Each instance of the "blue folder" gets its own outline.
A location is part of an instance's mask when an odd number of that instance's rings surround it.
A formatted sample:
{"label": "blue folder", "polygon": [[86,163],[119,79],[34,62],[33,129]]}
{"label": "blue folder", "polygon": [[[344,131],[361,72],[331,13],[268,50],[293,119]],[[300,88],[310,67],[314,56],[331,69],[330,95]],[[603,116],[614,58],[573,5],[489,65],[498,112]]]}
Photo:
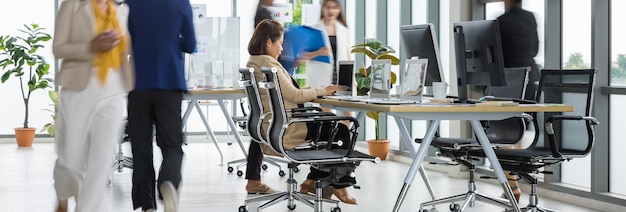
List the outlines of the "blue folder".
{"label": "blue folder", "polygon": [[[298,26],[294,27],[291,27],[286,30],[283,43],[283,51],[281,55],[281,62],[287,70],[292,70],[297,59],[305,52],[311,52],[319,49],[325,46],[324,37],[324,33],[317,29],[306,26]],[[322,62],[326,63],[330,63],[330,56],[319,56],[312,59],[313,60]]]}

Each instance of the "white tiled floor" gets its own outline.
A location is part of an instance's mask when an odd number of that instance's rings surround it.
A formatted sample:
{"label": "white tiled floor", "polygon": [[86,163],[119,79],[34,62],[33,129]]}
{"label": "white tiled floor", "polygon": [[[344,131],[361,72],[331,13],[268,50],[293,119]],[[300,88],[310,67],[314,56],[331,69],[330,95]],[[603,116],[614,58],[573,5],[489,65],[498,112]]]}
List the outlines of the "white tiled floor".
{"label": "white tiled floor", "polygon": [[[52,169],[55,158],[54,145],[48,140],[39,138],[32,148],[20,148],[5,139],[0,144],[0,211],[52,211],[56,203],[52,177]],[[250,197],[245,192],[245,180],[234,173],[228,173],[226,165],[220,165],[219,156],[213,144],[207,144],[202,136],[191,138],[190,144],[184,147],[186,154],[183,173],[184,178],[181,193],[180,210],[184,212],[191,211],[236,211],[246,197]],[[404,180],[404,175],[408,168],[407,164],[390,161],[384,161],[379,164],[363,163],[357,170],[357,177],[361,190],[350,189],[350,194],[358,199],[359,206],[340,204],[343,212],[368,212],[391,211]],[[113,202],[113,211],[132,211],[130,192],[131,188],[131,170],[125,169],[120,173],[112,174],[111,196],[103,196],[104,200]],[[438,197],[442,197],[465,192],[467,188],[466,180],[452,178],[436,171],[428,171],[428,175]],[[416,178],[400,211],[406,212],[410,211],[415,212],[419,210],[419,203],[429,200],[430,198],[421,178]],[[541,205],[561,211],[597,211],[592,209],[542,197],[540,201]],[[284,190],[286,177],[279,177],[277,168],[271,166],[263,174],[263,181],[278,190]],[[225,162],[243,157],[238,146],[219,143],[225,155]],[[477,186],[480,192],[497,196],[501,193],[497,186],[479,182]],[[502,211],[504,209],[478,202],[475,207],[465,211]],[[278,204],[263,211],[288,211],[285,204]],[[302,171],[296,174],[297,181],[301,182],[308,171],[308,167],[300,166]],[[295,211],[311,211],[313,210],[299,203]],[[440,205],[438,211],[448,211],[448,205]],[[527,196],[523,194],[521,205],[527,204]],[[155,158],[160,155],[156,149]],[[326,210],[331,207],[327,204]],[[129,146],[125,145],[127,151]]]}

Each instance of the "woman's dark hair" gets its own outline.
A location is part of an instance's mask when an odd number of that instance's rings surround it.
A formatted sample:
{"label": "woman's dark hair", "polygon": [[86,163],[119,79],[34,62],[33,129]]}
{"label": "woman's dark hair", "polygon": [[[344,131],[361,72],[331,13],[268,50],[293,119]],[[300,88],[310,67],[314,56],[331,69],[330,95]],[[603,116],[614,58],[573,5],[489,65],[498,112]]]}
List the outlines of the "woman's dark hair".
{"label": "woman's dark hair", "polygon": [[[337,19],[343,26],[347,27],[346,19],[345,18],[343,13],[343,9],[341,5],[338,0],[324,0],[322,4],[322,8],[323,8],[325,4],[329,2],[333,2],[337,4],[339,7],[340,11],[338,16]],[[322,19],[324,18],[323,9],[321,11],[320,19]]]}
{"label": "woman's dark hair", "polygon": [[263,55],[267,54],[266,43],[270,38],[272,42],[276,42],[283,34],[284,30],[283,26],[277,21],[268,19],[265,19],[258,24],[255,29],[248,45],[248,51],[250,55]]}

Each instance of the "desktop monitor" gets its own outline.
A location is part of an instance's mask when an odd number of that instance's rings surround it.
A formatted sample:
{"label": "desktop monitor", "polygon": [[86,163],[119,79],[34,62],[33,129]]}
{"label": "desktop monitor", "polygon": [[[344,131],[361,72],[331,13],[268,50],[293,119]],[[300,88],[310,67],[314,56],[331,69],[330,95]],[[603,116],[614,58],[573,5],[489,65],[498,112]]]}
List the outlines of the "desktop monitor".
{"label": "desktop monitor", "polygon": [[454,37],[456,65],[458,92],[459,102],[467,102],[467,85],[492,86],[502,86],[506,85],[504,74],[504,68],[498,20],[481,20],[479,21],[473,21],[454,23],[453,31]]}
{"label": "desktop monitor", "polygon": [[441,66],[437,38],[433,24],[423,24],[419,25],[400,26],[400,32],[402,43],[402,57],[401,61],[405,61],[412,58],[417,57],[420,59],[424,58],[428,59],[427,75],[425,81],[425,86],[431,86],[433,82],[443,82],[444,80],[443,70]]}

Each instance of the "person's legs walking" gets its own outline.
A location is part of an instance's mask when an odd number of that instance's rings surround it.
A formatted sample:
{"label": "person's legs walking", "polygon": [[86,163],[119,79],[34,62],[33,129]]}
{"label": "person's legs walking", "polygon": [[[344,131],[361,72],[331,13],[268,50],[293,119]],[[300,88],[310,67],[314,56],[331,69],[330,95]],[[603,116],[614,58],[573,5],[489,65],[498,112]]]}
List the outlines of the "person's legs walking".
{"label": "person's legs walking", "polygon": [[88,152],[86,160],[86,171],[84,179],[79,192],[80,201],[77,202],[77,211],[110,211],[110,206],[109,201],[102,201],[102,197],[110,195],[110,190],[106,186],[108,179],[110,168],[110,161],[106,159],[114,155],[116,143],[121,139],[120,131],[123,121],[122,115],[123,105],[122,93],[116,96],[102,101],[105,105],[96,107],[96,113],[91,122],[89,132],[89,143]]}
{"label": "person's legs walking", "polygon": [[157,144],[160,148],[163,156],[163,160],[159,171],[158,184],[166,212],[177,210],[178,200],[178,190],[182,177],[181,170],[182,162],[184,154],[182,148],[183,140],[181,111],[182,95],[182,91],[156,91],[154,96],[155,102],[155,114],[156,136]]}
{"label": "person's legs walking", "polygon": [[87,136],[87,129],[85,129],[85,123],[89,116],[76,111],[74,102],[80,100],[79,92],[67,90],[62,90],[59,101],[59,109],[57,113],[56,126],[56,133],[55,138],[57,157],[53,171],[54,185],[57,197],[59,201],[57,211],[67,211],[67,202],[68,198],[78,196],[79,191],[82,181],[82,177],[85,171],[84,164],[87,152],[86,140]]}
{"label": "person's legs walking", "polygon": [[133,157],[132,197],[133,203],[133,208],[136,209],[140,207],[144,210],[151,209],[156,209],[155,188],[155,171],[153,163],[153,146],[152,141],[153,127],[153,117],[152,100],[150,96],[150,91],[134,91],[129,93],[128,98],[128,118],[129,136],[131,141],[131,145]]}

